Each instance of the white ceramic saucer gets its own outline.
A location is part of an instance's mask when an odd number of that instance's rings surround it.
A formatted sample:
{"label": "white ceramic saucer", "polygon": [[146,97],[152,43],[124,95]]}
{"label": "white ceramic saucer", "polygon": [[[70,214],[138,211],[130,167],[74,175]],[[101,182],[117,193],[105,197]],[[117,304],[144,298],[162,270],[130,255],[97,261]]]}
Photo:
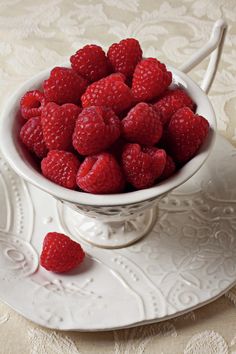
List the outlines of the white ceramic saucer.
{"label": "white ceramic saucer", "polygon": [[[0,298],[25,317],[43,326],[65,330],[70,329],[84,331],[107,330],[155,322],[179,315],[209,302],[222,294],[236,283],[236,150],[225,140],[218,135],[214,151],[207,162],[196,175],[161,201],[157,213],[157,221],[153,230],[144,238],[132,246],[117,250],[107,250],[94,247],[79,239],[76,212],[57,201],[49,195],[30,185],[26,185],[8,166],[4,159],[0,158],[0,290]],[[85,261],[78,269],[65,275],[59,275],[48,272],[38,266],[38,259],[44,235],[50,231],[63,231],[81,242],[87,254]]]}

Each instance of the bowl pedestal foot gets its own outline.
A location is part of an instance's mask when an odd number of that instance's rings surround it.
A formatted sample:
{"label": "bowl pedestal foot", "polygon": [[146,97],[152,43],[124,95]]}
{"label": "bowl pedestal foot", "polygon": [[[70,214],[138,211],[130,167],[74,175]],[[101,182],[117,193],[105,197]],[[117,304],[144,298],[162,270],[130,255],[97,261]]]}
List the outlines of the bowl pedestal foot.
{"label": "bowl pedestal foot", "polygon": [[61,205],[64,210],[60,213],[65,227],[71,231],[73,230],[73,236],[80,238],[96,246],[104,248],[119,248],[127,246],[135,242],[147,234],[151,230],[155,223],[157,216],[157,207],[148,208],[140,212],[131,214],[129,217],[115,218],[108,217],[98,218],[89,217],[83,214],[68,207]]}

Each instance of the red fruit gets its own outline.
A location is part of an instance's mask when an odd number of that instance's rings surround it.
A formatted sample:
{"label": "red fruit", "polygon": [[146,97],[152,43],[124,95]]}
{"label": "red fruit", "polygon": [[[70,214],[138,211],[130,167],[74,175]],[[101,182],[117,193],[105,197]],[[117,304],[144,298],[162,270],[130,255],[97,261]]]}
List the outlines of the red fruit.
{"label": "red fruit", "polygon": [[125,82],[125,78],[126,79],[124,75],[121,73],[114,73],[110,74],[107,78],[107,79],[115,81],[120,81]]}
{"label": "red fruit", "polygon": [[133,185],[137,189],[142,189],[147,188],[152,186],[157,178],[161,175],[164,169],[166,161],[166,154],[164,150],[153,147],[151,148],[144,148],[142,149],[140,145],[136,144],[126,144],[123,151],[122,158],[122,165],[127,181]]}
{"label": "red fruit", "polygon": [[108,51],[107,55],[110,62],[115,72],[119,72],[123,74],[127,77],[132,77],[135,68],[137,64],[142,58],[142,50],[139,43],[136,39],[132,38],[128,38],[120,41],[119,43],[115,43],[111,45]]}
{"label": "red fruit", "polygon": [[172,76],[171,72],[167,71],[166,66],[158,61],[157,59],[153,58],[148,58],[139,62],[136,67],[134,72],[132,84],[132,91],[134,98],[138,101],[149,101],[157,97],[167,89],[170,84],[172,80]]}
{"label": "red fruit", "polygon": [[163,95],[154,105],[155,109],[159,112],[161,120],[163,125],[168,124],[172,115],[179,109],[183,107],[188,107],[192,110],[194,110],[195,106],[195,104],[185,91],[181,89],[170,90],[168,89]]}
{"label": "red fruit", "polygon": [[22,97],[20,101],[20,107],[22,116],[26,119],[28,119],[32,117],[40,116],[42,108],[46,104],[46,100],[44,94],[38,90],[32,90],[34,91],[29,91],[25,93]]}
{"label": "red fruit", "polygon": [[76,182],[76,175],[79,169],[80,163],[76,156],[72,153],[63,151],[55,150],[51,150],[45,158],[41,162],[41,167],[43,175],[50,180],[59,185],[71,189],[75,189],[77,185]]}
{"label": "red fruit", "polygon": [[79,103],[81,96],[85,91],[87,86],[87,81],[70,68],[60,67],[56,67],[51,71],[49,79],[45,80],[43,85],[45,97],[46,97],[47,101],[54,102],[58,104],[71,103]]}
{"label": "red fruit", "polygon": [[85,254],[80,244],[72,240],[67,236],[63,234],[55,232],[49,232],[44,239],[42,252],[40,258],[40,262],[41,266],[50,271],[58,273],[61,273],[69,271],[81,264],[85,256]]}
{"label": "red fruit", "polygon": [[82,190],[90,193],[99,194],[117,193],[122,191],[124,188],[125,182],[123,174],[121,169],[119,165],[115,159],[111,154],[105,152],[92,156],[86,157],[84,161],[81,165],[78,172],[77,177],[77,184]]}
{"label": "red fruit", "polygon": [[85,108],[80,114],[77,120],[73,136],[73,145],[76,150],[82,155],[90,155],[98,153],[106,149],[117,140],[120,135],[120,120],[110,108],[97,106],[90,106],[92,107]]}
{"label": "red fruit", "polygon": [[30,151],[32,151],[40,158],[42,158],[47,155],[48,150],[45,144],[43,134],[41,122],[41,117],[37,116],[39,117],[33,117],[28,120],[23,126],[20,131],[20,137],[22,141],[27,147]]}
{"label": "red fruit", "polygon": [[160,139],[162,135],[163,129],[158,112],[150,105],[146,103],[138,103],[135,107],[131,109],[126,117],[122,121],[122,135],[127,141],[137,143],[143,145],[153,145],[157,143]]}
{"label": "red fruit", "polygon": [[175,161],[182,163],[186,162],[195,155],[205,139],[208,133],[209,129],[209,124],[207,120],[203,117],[193,113],[188,107],[180,108],[172,117],[167,129],[166,140],[168,149]]}
{"label": "red fruit", "polygon": [[160,180],[163,180],[168,178],[173,175],[176,169],[176,167],[175,163],[170,155],[166,155],[166,162],[163,172],[160,177]]}
{"label": "red fruit", "polygon": [[110,68],[108,60],[103,50],[100,46],[94,45],[85,45],[82,49],[78,50],[75,54],[70,57],[71,66],[76,72],[86,79],[91,82],[97,81],[104,77],[108,75],[110,71]]}
{"label": "red fruit", "polygon": [[81,112],[81,108],[73,104],[65,104],[61,106],[57,105],[56,103],[50,102],[43,108],[42,113],[41,119],[43,131],[44,139],[46,145],[49,150],[70,150],[72,147],[72,135],[74,130],[75,124],[77,118],[79,113]]}
{"label": "red fruit", "polygon": [[124,78],[119,74],[113,74],[92,84],[87,87],[86,91],[81,98],[82,104],[83,107],[96,106],[106,106],[111,108],[117,114],[127,109],[132,105],[133,99],[132,94],[130,89],[124,82]]}

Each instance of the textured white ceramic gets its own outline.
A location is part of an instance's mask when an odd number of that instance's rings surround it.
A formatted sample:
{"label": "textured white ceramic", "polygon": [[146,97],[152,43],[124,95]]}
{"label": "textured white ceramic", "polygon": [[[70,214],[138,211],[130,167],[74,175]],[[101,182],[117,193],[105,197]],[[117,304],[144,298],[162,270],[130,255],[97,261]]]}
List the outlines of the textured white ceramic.
{"label": "textured white ceramic", "polygon": [[[158,220],[151,232],[144,238],[134,245],[117,250],[108,250],[95,247],[77,237],[81,222],[77,212],[39,189],[25,182],[15,174],[1,156],[0,160],[0,203],[1,207],[0,220],[0,298],[27,318],[43,326],[67,330],[71,329],[83,331],[102,330],[132,326],[148,322],[155,322],[179,315],[213,300],[236,283],[236,241],[235,237],[236,223],[236,150],[223,138],[217,137],[216,145],[206,164],[190,179],[180,187],[159,201]],[[65,232],[81,242],[87,254],[84,263],[77,269],[65,275],[57,275],[38,267],[38,258],[45,233],[52,230]]]}
{"label": "textured white ceramic", "polygon": [[[220,57],[227,25],[224,20],[218,20],[213,27],[212,33],[209,41],[186,63],[181,67],[181,71],[169,67],[173,75],[172,86],[179,86],[186,90],[196,103],[197,107],[197,113],[207,118],[210,124],[210,130],[207,138],[197,155],[172,177],[151,188],[134,192],[111,195],[96,195],[68,190],[53,183],[42,176],[30,155],[22,145],[19,139],[19,132],[20,126],[18,117],[19,113],[19,100],[27,90],[38,88],[49,75],[50,69],[35,76],[18,89],[6,105],[2,115],[2,123],[0,129],[1,148],[3,153],[14,170],[28,182],[49,193],[81,214],[80,219],[79,235],[87,241],[95,245],[106,248],[119,248],[133,243],[147,234],[154,224],[156,217],[155,208],[157,204],[167,193],[183,183],[196,173],[206,160],[213,146],[215,136],[216,124],[215,114],[206,94],[212,84]],[[185,74],[212,52],[211,57],[202,85],[203,90]]]}
{"label": "textured white ceramic", "polygon": [[181,87],[187,91],[197,105],[197,113],[207,118],[210,124],[210,130],[207,138],[197,155],[172,177],[151,188],[134,192],[111,195],[96,195],[68,190],[49,181],[41,175],[31,156],[22,145],[19,139],[19,131],[20,127],[18,118],[19,110],[19,100],[27,90],[38,88],[49,75],[50,69],[37,75],[20,87],[7,103],[2,114],[2,121],[0,132],[1,147],[3,153],[14,170],[28,182],[49,193],[81,214],[79,223],[78,234],[88,242],[104,248],[119,248],[133,243],[147,234],[155,222],[156,218],[155,207],[167,193],[183,183],[196,173],[206,160],[213,146],[216,127],[215,115],[210,102],[205,92],[185,74],[213,51],[202,85],[204,90],[208,91],[213,81],[219,60],[224,40],[224,36],[227,25],[223,20],[217,20],[214,26],[209,42],[202,48],[180,68],[185,73],[170,67],[173,77],[172,85]]}
{"label": "textured white ceramic", "polygon": [[100,208],[104,206],[109,207],[127,205],[138,203],[155,198],[169,191],[182,183],[192,176],[201,166],[205,161],[208,156],[213,144],[216,125],[215,115],[211,104],[207,96],[191,78],[176,69],[169,67],[173,74],[173,85],[178,85],[187,90],[189,94],[194,100],[197,105],[197,113],[204,116],[208,119],[211,128],[207,140],[197,155],[182,168],[174,177],[162,182],[157,186],[144,190],[128,193],[124,193],[113,195],[96,195],[87,193],[71,191],[53,183],[44,177],[36,168],[31,156],[22,145],[19,138],[19,134],[20,125],[18,117],[19,111],[19,100],[26,91],[40,87],[41,83],[49,76],[51,70],[47,70],[35,76],[17,90],[6,104],[1,115],[1,125],[0,129],[1,149],[7,160],[15,171],[30,183],[60,199],[81,206],[92,206],[99,214]]}
{"label": "textured white ceramic", "polygon": [[[197,155],[172,177],[151,188],[134,192],[111,195],[96,195],[69,190],[53,183],[42,176],[35,164],[31,156],[22,145],[19,139],[19,132],[20,126],[18,117],[20,97],[28,90],[39,87],[43,80],[48,77],[50,71],[48,70],[37,75],[17,90],[6,105],[5,109],[2,113],[0,135],[2,152],[13,169],[28,182],[49,193],[58,199],[66,203],[88,217],[80,220],[85,224],[78,231],[88,241],[99,246],[111,248],[119,247],[130,244],[147,233],[155,220],[154,215],[149,209],[155,207],[160,198],[168,192],[181,184],[191,177],[202,165],[206,160],[213,146],[216,127],[215,115],[210,102],[205,93],[186,75],[173,68],[169,68],[173,74],[173,85],[178,85],[186,89],[197,105],[197,112],[207,118],[210,124],[210,131],[206,140]],[[101,229],[102,243],[93,230]],[[97,221],[98,218],[100,224],[94,228]],[[121,234],[119,238],[116,237],[117,233]],[[140,223],[136,221],[143,219]],[[145,221],[145,227],[142,225]],[[92,215],[93,219],[89,220]],[[103,228],[100,227],[102,222]]]}

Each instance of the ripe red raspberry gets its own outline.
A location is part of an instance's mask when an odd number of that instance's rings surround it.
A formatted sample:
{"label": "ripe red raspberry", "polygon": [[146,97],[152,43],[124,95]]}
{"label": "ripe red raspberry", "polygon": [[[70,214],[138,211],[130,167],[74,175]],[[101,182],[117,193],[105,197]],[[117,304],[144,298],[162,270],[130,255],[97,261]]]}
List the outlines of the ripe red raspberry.
{"label": "ripe red raspberry", "polygon": [[107,55],[110,62],[115,72],[119,72],[123,74],[128,78],[132,77],[135,68],[137,64],[142,58],[142,50],[139,43],[136,39],[132,38],[128,38],[120,41],[119,43],[115,43],[111,45],[108,51]]}
{"label": "ripe red raspberry", "polygon": [[47,155],[41,162],[41,167],[43,175],[50,180],[57,184],[70,189],[75,189],[77,185],[76,184],[76,175],[79,169],[80,163],[76,156],[72,153],[63,151],[55,150],[51,150]]}
{"label": "ripe red raspberry", "polygon": [[120,135],[120,120],[110,108],[97,106],[90,106],[92,107],[85,108],[80,114],[77,120],[73,136],[73,145],[76,150],[82,155],[89,155],[96,154],[106,149],[118,139]]}
{"label": "ripe red raspberry", "polygon": [[164,125],[168,124],[170,120],[172,115],[179,109],[183,107],[188,107],[192,110],[194,110],[195,106],[195,104],[185,91],[181,89],[170,90],[168,89],[162,96],[154,105],[155,109],[159,112],[162,123]]}
{"label": "ripe red raspberry", "polygon": [[173,175],[176,169],[176,166],[174,161],[171,156],[167,154],[166,157],[166,162],[163,172],[160,177],[159,179],[162,180],[164,180],[168,178]]}
{"label": "ripe red raspberry", "polygon": [[160,139],[162,135],[163,129],[160,119],[159,113],[150,105],[146,103],[138,103],[135,107],[131,109],[126,117],[122,121],[122,135],[127,141],[137,143],[143,145],[155,145]]}
{"label": "ripe red raspberry", "polygon": [[23,118],[28,119],[33,117],[40,116],[42,108],[46,104],[46,100],[44,94],[38,90],[32,90],[34,91],[29,91],[25,93],[22,97],[20,101],[20,107]]}
{"label": "ripe red raspberry", "polygon": [[120,81],[125,82],[125,78],[126,79],[124,75],[121,73],[114,73],[110,74],[107,78],[110,80],[116,81]]}
{"label": "ripe red raspberry", "polygon": [[73,70],[69,68],[61,67],[56,67],[51,71],[49,79],[45,80],[43,85],[45,97],[46,97],[47,101],[54,102],[58,104],[71,103],[79,103],[81,96],[85,91],[88,84],[86,80],[79,75]]}
{"label": "ripe red raspberry", "polygon": [[85,45],[82,49],[78,50],[75,54],[70,57],[71,66],[76,72],[86,79],[91,82],[97,81],[106,76],[110,74],[110,66],[107,58],[103,50],[100,46],[94,45]]}
{"label": "ripe red raspberry", "polygon": [[202,144],[206,137],[208,133],[209,129],[209,124],[207,120],[203,117],[193,113],[188,107],[180,108],[172,117],[167,129],[166,140],[169,152],[174,159],[175,160],[181,163],[183,163],[187,161],[194,156]]}
{"label": "ripe red raspberry", "polygon": [[55,232],[51,232],[46,235],[44,239],[43,246],[40,258],[40,262],[41,266],[45,268],[46,270],[58,273],[61,273],[69,271],[81,264],[85,256],[85,254],[80,244],[72,240],[67,236],[63,234]]}
{"label": "ripe red raspberry", "polygon": [[74,130],[75,124],[77,118],[79,113],[81,112],[81,108],[73,104],[65,104],[61,106],[57,105],[56,103],[50,102],[43,108],[41,118],[44,140],[48,149],[51,150],[70,150],[72,147],[72,135]]}
{"label": "ripe red raspberry", "polygon": [[78,172],[77,177],[77,184],[82,190],[90,193],[99,194],[116,193],[121,192],[124,188],[125,182],[123,174],[121,169],[119,165],[115,159],[111,154],[105,152],[92,156],[86,157],[84,161],[81,165]]}
{"label": "ripe red raspberry", "polygon": [[127,181],[133,185],[137,189],[142,189],[147,188],[152,186],[157,178],[161,175],[164,169],[166,161],[166,154],[164,150],[153,147],[151,148],[144,148],[142,149],[140,145],[136,144],[126,144],[123,150],[122,159],[122,164],[123,168]]}
{"label": "ripe red raspberry", "polygon": [[42,158],[47,155],[48,150],[45,144],[43,134],[41,122],[41,117],[37,116],[39,117],[33,117],[28,120],[23,126],[20,131],[20,137],[22,141],[30,151],[34,152],[39,158]]}
{"label": "ripe red raspberry", "polygon": [[106,77],[88,86],[85,93],[81,96],[82,105],[83,107],[96,106],[106,106],[111,108],[117,114],[127,109],[132,105],[133,99],[132,94],[130,89],[124,82],[122,75],[118,74],[113,74]]}
{"label": "ripe red raspberry", "polygon": [[136,67],[134,72],[132,84],[132,90],[134,98],[138,101],[149,101],[157,97],[167,89],[170,84],[172,80],[172,76],[171,72],[167,71],[166,66],[158,61],[157,59],[153,58],[148,58],[139,62]]}

